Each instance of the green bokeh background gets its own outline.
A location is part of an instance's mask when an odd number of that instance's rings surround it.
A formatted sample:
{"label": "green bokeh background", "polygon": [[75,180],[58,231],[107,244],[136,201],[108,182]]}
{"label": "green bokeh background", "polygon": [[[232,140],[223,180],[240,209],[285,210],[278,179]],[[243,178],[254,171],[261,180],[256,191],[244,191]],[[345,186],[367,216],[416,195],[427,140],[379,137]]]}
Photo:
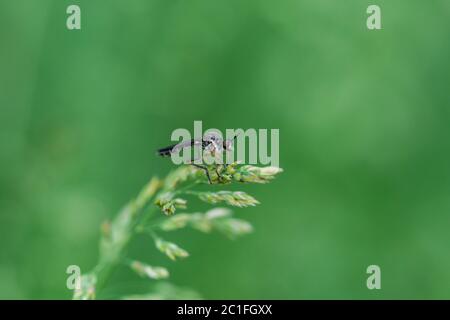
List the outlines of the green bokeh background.
{"label": "green bokeh background", "polygon": [[[280,128],[280,165],[286,170],[273,184],[244,187],[261,202],[261,206],[236,210],[236,215],[254,223],[255,233],[235,241],[187,230],[166,236],[192,253],[190,258],[173,264],[155,251],[149,238],[137,239],[130,251],[135,257],[169,267],[174,285],[196,289],[204,298],[296,299],[335,298],[450,298],[450,41],[450,1],[376,0],[286,0],[282,1],[204,0],[56,1],[0,0],[0,298],[71,298],[71,293],[66,287],[66,267],[73,263],[88,271],[96,263],[100,222],[116,213],[153,175],[164,176],[174,165],[154,155],[155,149],[170,142],[170,134],[176,127],[192,129],[194,120],[202,120],[205,128]],[[134,293],[154,286],[124,269],[116,273],[111,291]],[[382,31],[368,31],[366,27],[367,5],[378,4],[382,10]],[[82,31],[66,30],[67,5],[79,4],[82,11]],[[382,267],[382,290],[366,289],[366,268],[373,263]],[[208,208],[192,201],[191,211]]]}

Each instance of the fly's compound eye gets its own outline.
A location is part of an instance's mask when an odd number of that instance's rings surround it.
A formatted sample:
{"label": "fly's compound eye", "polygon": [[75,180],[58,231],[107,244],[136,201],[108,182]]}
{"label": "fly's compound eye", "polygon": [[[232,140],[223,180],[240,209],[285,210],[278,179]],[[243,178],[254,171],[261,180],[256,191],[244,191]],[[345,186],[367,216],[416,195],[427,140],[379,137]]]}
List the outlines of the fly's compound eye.
{"label": "fly's compound eye", "polygon": [[212,134],[207,134],[209,135],[205,135],[203,139],[205,141],[213,142],[217,143],[222,144],[223,139],[222,138],[220,135]]}

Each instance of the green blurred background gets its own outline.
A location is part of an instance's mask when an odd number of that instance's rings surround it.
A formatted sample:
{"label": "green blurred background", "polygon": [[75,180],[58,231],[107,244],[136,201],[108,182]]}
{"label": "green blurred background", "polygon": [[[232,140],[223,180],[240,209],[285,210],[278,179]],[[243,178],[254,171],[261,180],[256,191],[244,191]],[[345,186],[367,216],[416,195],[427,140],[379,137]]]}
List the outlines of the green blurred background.
{"label": "green blurred background", "polygon": [[[154,0],[84,0],[0,0],[0,298],[71,298],[71,293],[66,287],[66,266],[77,263],[85,272],[96,264],[100,222],[113,215],[154,175],[164,176],[174,165],[155,156],[154,150],[169,143],[174,128],[193,128],[193,120],[202,120],[205,128],[280,128],[280,165],[286,170],[273,184],[244,187],[262,203],[259,207],[236,210],[236,215],[254,223],[255,233],[232,242],[219,235],[206,235],[187,230],[167,236],[192,253],[188,259],[172,264],[154,249],[150,239],[142,238],[134,243],[130,253],[143,260],[167,266],[171,271],[171,281],[178,286],[195,289],[204,298],[294,299],[315,298],[450,298],[450,59],[450,2],[446,0],[425,1],[305,0],[266,1]],[[124,269],[116,274],[112,292],[138,292],[154,286]],[[66,30],[66,7],[71,4],[81,5],[82,31]],[[366,268],[373,263],[382,267],[382,289],[369,291],[366,286]],[[382,31],[367,31],[367,5],[378,4],[382,10]],[[194,201],[191,210],[208,208]]]}

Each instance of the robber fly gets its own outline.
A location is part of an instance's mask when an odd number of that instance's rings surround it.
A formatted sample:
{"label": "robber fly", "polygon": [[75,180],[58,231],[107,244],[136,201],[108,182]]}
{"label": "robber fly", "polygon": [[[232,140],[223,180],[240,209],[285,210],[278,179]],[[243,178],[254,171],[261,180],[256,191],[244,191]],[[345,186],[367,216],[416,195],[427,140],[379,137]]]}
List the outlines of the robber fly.
{"label": "robber fly", "polygon": [[[170,156],[174,153],[176,153],[185,148],[199,146],[201,146],[203,152],[205,151],[214,157],[220,155],[224,152],[232,150],[232,146],[234,141],[237,137],[237,135],[232,139],[223,140],[219,135],[213,133],[205,135],[202,139],[194,139],[176,144],[157,150],[157,154],[161,156],[166,157]],[[210,184],[212,184],[208,168],[203,165],[197,164],[192,161],[189,164],[201,169],[204,170]],[[220,177],[219,173],[216,168],[216,174]],[[223,165],[226,167],[226,164]]]}

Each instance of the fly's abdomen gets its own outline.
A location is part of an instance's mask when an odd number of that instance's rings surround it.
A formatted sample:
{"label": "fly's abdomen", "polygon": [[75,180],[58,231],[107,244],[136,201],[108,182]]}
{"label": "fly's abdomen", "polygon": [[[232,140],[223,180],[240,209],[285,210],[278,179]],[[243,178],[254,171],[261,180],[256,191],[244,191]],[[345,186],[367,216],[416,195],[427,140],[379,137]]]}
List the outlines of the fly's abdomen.
{"label": "fly's abdomen", "polygon": [[177,144],[173,145],[163,148],[157,150],[157,154],[161,156],[166,157],[170,156],[172,152],[176,145]]}
{"label": "fly's abdomen", "polygon": [[[173,153],[177,152],[184,148],[189,147],[195,146],[196,145],[200,145],[205,146],[205,142],[201,142],[201,139],[198,143],[197,141],[192,139],[188,141],[176,144],[163,148],[160,149],[156,152],[161,156],[169,156]],[[210,143],[206,142],[206,145]]]}

